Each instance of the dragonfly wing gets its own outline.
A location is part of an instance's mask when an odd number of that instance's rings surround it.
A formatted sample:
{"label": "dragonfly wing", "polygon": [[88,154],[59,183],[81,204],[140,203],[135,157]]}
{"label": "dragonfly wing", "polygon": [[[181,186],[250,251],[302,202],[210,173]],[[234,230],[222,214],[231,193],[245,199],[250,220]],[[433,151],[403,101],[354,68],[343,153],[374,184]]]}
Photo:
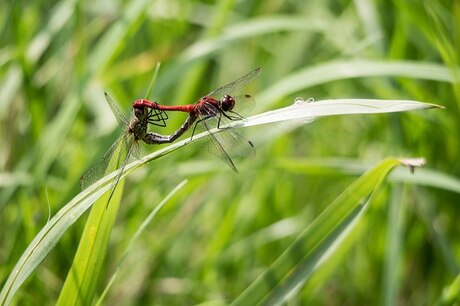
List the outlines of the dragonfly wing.
{"label": "dragonfly wing", "polygon": [[113,100],[107,93],[105,93],[105,97],[108,104],[111,109],[112,112],[116,118],[116,119],[118,123],[122,128],[126,128],[129,124],[129,122],[128,120],[118,106]]}
{"label": "dragonfly wing", "polygon": [[237,115],[240,117],[247,115],[254,107],[255,106],[255,102],[253,97],[249,95],[241,95],[233,97],[235,101],[235,105],[233,109],[228,113],[233,113]]}
{"label": "dragonfly wing", "polygon": [[133,156],[136,156],[136,152],[138,152],[138,143],[133,141],[133,137],[130,137],[130,143],[124,159],[118,159],[116,162],[117,167],[120,163],[122,161],[120,168],[118,169],[115,177],[111,185],[109,197],[107,201],[106,208],[107,208],[113,195],[116,188],[120,180],[124,170],[127,164],[132,160]]}
{"label": "dragonfly wing", "polygon": [[234,129],[231,128],[227,129],[226,128],[217,130],[213,129],[219,124],[227,124],[224,122],[219,123],[218,117],[214,116],[202,120],[199,124],[198,130],[205,130],[210,134],[201,141],[205,150],[224,161],[233,170],[238,173],[238,171],[232,158],[237,157],[243,158],[255,156],[255,150],[252,144]]}
{"label": "dragonfly wing", "polygon": [[123,147],[127,146],[128,139],[129,134],[124,134],[115,141],[112,145],[98,162],[83,175],[80,181],[82,189],[85,189],[101,178],[107,173],[111,160],[113,160],[114,154],[118,154],[117,159],[118,161],[123,153]]}
{"label": "dragonfly wing", "polygon": [[213,128],[209,126],[209,120],[205,120],[201,125],[205,126],[209,133],[209,135],[203,139],[204,149],[213,155],[224,161],[232,170],[238,173],[238,171],[235,165],[228,152],[224,148],[224,144],[218,139],[221,137],[216,137],[217,135],[209,132]]}
{"label": "dragonfly wing", "polygon": [[256,152],[253,144],[242,135],[233,128],[226,129],[222,129],[217,132],[213,134],[215,139],[219,141],[222,145],[225,150],[230,156],[240,158],[251,158],[255,157]]}
{"label": "dragonfly wing", "polygon": [[223,86],[222,86],[208,94],[207,96],[220,96],[225,94],[229,94],[235,90],[239,89],[259,76],[262,70],[261,68],[258,68],[254,70],[234,81]]}
{"label": "dragonfly wing", "polygon": [[141,158],[141,154],[139,146],[139,142],[137,141],[138,142],[133,142],[132,147],[133,147],[130,154],[127,156],[130,163],[131,160],[132,161],[137,160]]}

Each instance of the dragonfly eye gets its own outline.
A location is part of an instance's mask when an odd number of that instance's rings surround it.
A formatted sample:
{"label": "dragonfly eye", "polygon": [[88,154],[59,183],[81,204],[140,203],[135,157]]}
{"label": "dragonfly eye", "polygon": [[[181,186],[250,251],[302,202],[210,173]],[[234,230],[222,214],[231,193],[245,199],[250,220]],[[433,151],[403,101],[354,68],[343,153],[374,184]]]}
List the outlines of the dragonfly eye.
{"label": "dragonfly eye", "polygon": [[224,111],[226,112],[232,110],[235,104],[235,100],[229,95],[224,95],[222,99],[220,101],[220,108]]}

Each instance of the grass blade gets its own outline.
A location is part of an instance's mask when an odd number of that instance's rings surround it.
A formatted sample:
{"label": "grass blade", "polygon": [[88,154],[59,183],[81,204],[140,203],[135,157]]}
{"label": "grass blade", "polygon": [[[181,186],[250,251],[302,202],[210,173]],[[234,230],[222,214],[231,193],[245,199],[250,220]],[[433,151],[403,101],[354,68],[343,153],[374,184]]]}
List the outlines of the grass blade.
{"label": "grass blade", "polygon": [[98,199],[93,208],[86,223],[74,260],[58,299],[57,305],[76,305],[80,304],[87,305],[91,304],[95,294],[99,276],[105,258],[111,231],[116,218],[123,190],[124,180],[120,180],[110,200],[110,205],[107,204],[109,200],[111,190]]}
{"label": "grass blade", "polygon": [[285,121],[291,121],[311,122],[314,118],[326,116],[339,115],[364,114],[389,113],[434,108],[442,108],[442,106],[421,102],[405,100],[388,100],[366,99],[346,99],[328,100],[313,102],[309,102],[297,99],[293,105],[267,112],[247,118],[243,125],[248,126]]}
{"label": "grass blade", "polygon": [[59,211],[42,229],[35,237],[24,252],[13,269],[0,293],[0,305],[9,304],[14,295],[27,278],[31,275],[48,254],[54,247],[67,230],[96,200],[110,188],[109,184],[98,188],[92,187],[80,193]]}
{"label": "grass blade", "polygon": [[106,296],[108,292],[115,280],[125,260],[129,254],[132,249],[133,245],[139,236],[142,234],[149,224],[157,214],[164,206],[174,194],[182,188],[188,181],[184,180],[178,185],[164,198],[162,202],[158,204],[155,208],[147,217],[138,229],[131,239],[123,255],[118,264],[117,268],[97,302],[96,305],[101,305]]}
{"label": "grass blade", "polygon": [[361,212],[374,192],[393,168],[401,164],[400,160],[393,158],[384,160],[359,178],[338,197],[301,233],[290,247],[255,281],[234,301],[231,305],[253,305],[263,302],[271,305],[280,303],[295,289],[305,283],[319,266],[327,262],[328,252],[339,244],[350,233],[353,226],[362,216]]}
{"label": "grass blade", "polygon": [[145,96],[145,99],[150,99],[150,97],[156,84],[156,80],[157,82],[160,67],[160,63],[157,63],[152,79],[149,85],[148,90]]}
{"label": "grass blade", "polygon": [[452,282],[444,289],[438,305],[457,305],[460,300],[460,274],[458,274]]}
{"label": "grass blade", "polygon": [[127,2],[127,6],[124,10],[124,14],[104,35],[98,43],[91,55],[89,59],[89,71],[96,73],[100,72],[102,70],[113,61],[116,56],[126,47],[126,37],[138,28],[145,17],[146,12],[146,8],[151,2],[147,0],[134,0],[136,1]]}
{"label": "grass blade", "polygon": [[267,107],[282,98],[310,87],[338,80],[362,77],[406,77],[416,79],[455,83],[456,79],[452,75],[452,71],[444,65],[434,63],[426,62],[396,61],[376,61],[361,60],[357,61],[336,61],[327,63],[312,67],[308,67],[286,77],[258,95],[255,101],[264,101],[263,107]]}

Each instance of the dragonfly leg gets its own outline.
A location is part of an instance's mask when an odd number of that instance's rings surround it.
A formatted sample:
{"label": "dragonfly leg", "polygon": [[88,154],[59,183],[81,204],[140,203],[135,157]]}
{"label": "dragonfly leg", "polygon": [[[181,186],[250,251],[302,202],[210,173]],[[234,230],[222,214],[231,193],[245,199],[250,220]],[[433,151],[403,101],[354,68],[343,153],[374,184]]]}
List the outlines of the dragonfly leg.
{"label": "dragonfly leg", "polygon": [[221,121],[222,117],[222,114],[227,117],[224,112],[221,112],[218,117],[218,121],[217,128],[220,129],[221,129],[220,126]]}
{"label": "dragonfly leg", "polygon": [[234,121],[237,120],[243,120],[244,118],[244,117],[237,113],[233,111],[229,111],[227,112],[222,112],[224,116],[230,120]]}
{"label": "dragonfly leg", "polygon": [[207,116],[200,118],[195,124],[193,128],[190,140],[193,140],[193,137],[195,133],[196,128],[200,122],[204,121],[214,116],[212,115],[207,115]]}
{"label": "dragonfly leg", "polygon": [[161,127],[166,127],[166,120],[170,119],[169,118],[166,112],[152,108],[148,111],[147,120],[148,118],[148,123]]}
{"label": "dragonfly leg", "polygon": [[242,120],[244,118],[242,117],[230,116],[225,112],[221,112],[219,115],[218,119],[218,123],[217,127],[218,129],[222,129],[220,125],[221,124],[222,116],[223,116],[228,119],[232,121],[238,120]]}

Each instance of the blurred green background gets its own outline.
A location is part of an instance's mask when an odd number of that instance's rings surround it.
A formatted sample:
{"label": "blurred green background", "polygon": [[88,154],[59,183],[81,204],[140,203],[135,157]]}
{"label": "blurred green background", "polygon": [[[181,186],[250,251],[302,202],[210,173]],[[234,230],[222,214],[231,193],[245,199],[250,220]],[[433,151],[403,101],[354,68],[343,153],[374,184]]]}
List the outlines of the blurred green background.
{"label": "blurred green background", "polygon": [[[307,225],[366,168],[389,156],[424,156],[427,160],[427,168],[453,179],[455,186],[426,187],[389,181],[373,200],[382,204],[372,211],[368,229],[347,250],[334,257],[334,271],[321,270],[289,299],[289,305],[435,304],[444,301],[459,270],[459,183],[454,178],[459,176],[460,94],[458,65],[460,38],[460,1],[332,1],[170,1],[165,0],[103,1],[1,1],[0,5],[0,226],[0,285],[4,284],[14,265],[34,236],[59,209],[80,192],[79,180],[121,134],[103,96],[106,90],[128,115],[133,100],[144,97],[157,62],[162,64],[152,99],[166,105],[194,103],[199,97],[259,66],[264,73],[243,91],[255,96],[257,105],[252,114],[292,104],[296,97],[323,99],[364,98],[417,100],[443,105],[447,109],[364,116],[339,116],[322,118],[294,130],[285,125],[258,126],[242,131],[257,147],[256,158],[236,161],[240,174],[233,173],[225,164],[192,144],[155,161],[128,176],[116,224],[111,236],[108,255],[101,272],[99,293],[103,290],[128,242],[148,213],[184,178],[190,181],[172,198],[140,238],[107,297],[107,304],[132,305],[187,305],[210,301],[231,302],[266,269]],[[20,305],[54,305],[74,257],[86,219],[84,215],[68,232],[16,295],[14,303]],[[154,131],[167,135],[180,126],[186,115],[171,113],[167,128]],[[399,230],[389,239],[391,226],[396,219]],[[434,73],[440,69],[449,73],[447,79]],[[141,145],[146,153],[161,147]],[[396,253],[388,252],[390,243],[397,243]],[[305,78],[293,78],[298,73],[305,73]],[[399,203],[390,210],[389,201]],[[387,279],[395,281],[388,288]]]}

